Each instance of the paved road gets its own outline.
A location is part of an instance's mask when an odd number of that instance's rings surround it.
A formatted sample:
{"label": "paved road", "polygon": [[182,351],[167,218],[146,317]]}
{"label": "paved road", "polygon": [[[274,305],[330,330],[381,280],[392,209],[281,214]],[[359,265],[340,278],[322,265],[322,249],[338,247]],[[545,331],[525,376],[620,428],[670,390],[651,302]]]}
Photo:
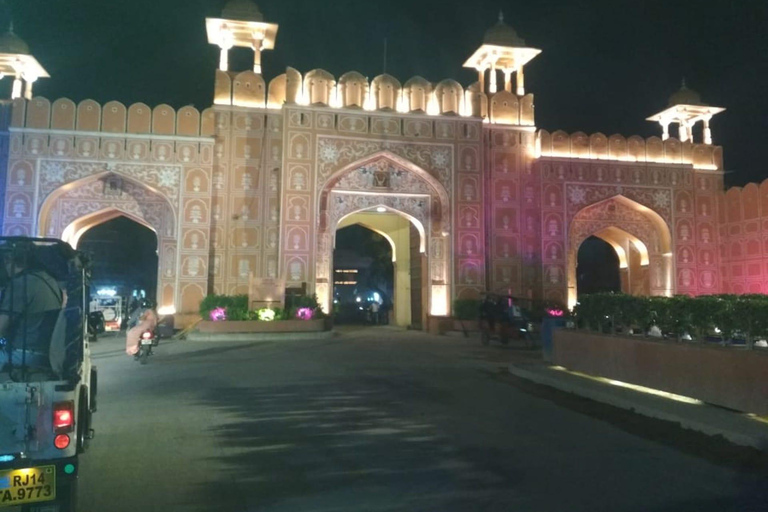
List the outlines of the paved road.
{"label": "paved road", "polygon": [[521,352],[458,339],[380,329],[350,331],[332,340],[273,343],[218,343],[170,342],[160,347],[149,365],[142,367],[123,355],[120,340],[101,339],[93,350],[100,372],[100,409],[96,419],[97,436],[81,464],[81,503],[83,512],[216,511],[230,512],[531,511],[764,511],[768,495],[757,496],[753,489],[767,487],[766,479],[651,441],[528,390],[500,371],[508,359],[524,357]]}

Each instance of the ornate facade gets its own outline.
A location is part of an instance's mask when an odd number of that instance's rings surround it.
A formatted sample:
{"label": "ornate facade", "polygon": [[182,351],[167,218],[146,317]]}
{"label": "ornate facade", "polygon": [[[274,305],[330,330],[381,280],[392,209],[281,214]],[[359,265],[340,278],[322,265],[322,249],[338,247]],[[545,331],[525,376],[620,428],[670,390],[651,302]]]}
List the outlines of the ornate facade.
{"label": "ornate facade", "polygon": [[[708,120],[723,109],[706,106],[686,87],[671,99],[669,108],[648,119],[661,123],[662,138],[544,131],[536,128],[533,95],[525,91],[524,65],[538,54],[500,19],[465,65],[478,70],[478,81],[465,88],[451,79],[434,84],[416,76],[403,83],[388,74],[369,79],[353,71],[336,78],[320,68],[303,74],[292,68],[268,81],[261,74],[262,52],[275,46],[278,26],[265,21],[255,5],[246,0],[232,0],[219,18],[207,19],[208,40],[222,48],[212,107],[202,110],[136,104],[54,101],[39,97],[13,99],[6,137],[3,234],[60,237],[74,244],[87,229],[121,214],[155,230],[159,242],[158,303],[193,313],[205,293],[254,293],[254,289],[305,288],[328,307],[332,298],[334,236],[340,221],[359,212],[403,216],[413,224],[421,260],[424,314],[448,315],[454,298],[473,298],[488,290],[573,304],[576,297],[576,256],[581,242],[594,234],[611,244],[619,256],[623,285],[630,293],[663,295],[763,291],[768,240],[762,220],[768,210],[757,186],[723,193],[722,148],[713,145]],[[254,49],[254,69],[235,73],[228,69],[228,50],[236,45]],[[694,142],[691,125],[704,122],[704,141]],[[0,62],[20,49],[0,45]],[[669,137],[669,123],[679,123],[679,138]]]}

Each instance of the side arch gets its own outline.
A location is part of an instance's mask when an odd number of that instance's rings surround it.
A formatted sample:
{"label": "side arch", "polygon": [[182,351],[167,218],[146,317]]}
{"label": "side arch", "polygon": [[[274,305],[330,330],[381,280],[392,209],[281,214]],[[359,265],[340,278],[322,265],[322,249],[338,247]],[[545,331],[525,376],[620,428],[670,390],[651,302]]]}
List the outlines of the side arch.
{"label": "side arch", "polygon": [[567,272],[568,306],[574,307],[577,297],[576,269],[578,251],[582,243],[591,236],[597,236],[613,246],[620,258],[620,263],[628,268],[628,272],[633,272],[630,254],[639,255],[634,264],[639,281],[637,286],[628,285],[630,292],[641,294],[672,296],[675,291],[673,276],[674,271],[673,240],[670,228],[661,216],[653,210],[622,195],[618,195],[588,206],[577,212],[570,222],[568,233],[568,268]]}

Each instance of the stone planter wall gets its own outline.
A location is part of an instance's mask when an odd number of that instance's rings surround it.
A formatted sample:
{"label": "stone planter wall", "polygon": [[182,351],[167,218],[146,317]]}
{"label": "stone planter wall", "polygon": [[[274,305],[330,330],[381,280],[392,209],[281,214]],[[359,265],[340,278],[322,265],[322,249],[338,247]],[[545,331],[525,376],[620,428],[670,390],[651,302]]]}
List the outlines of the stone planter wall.
{"label": "stone planter wall", "polygon": [[761,415],[768,415],[768,351],[753,350],[649,340],[645,338],[614,336],[583,331],[561,329],[554,332],[553,349],[553,363],[572,370],[665,391],[694,398],[720,406]]}
{"label": "stone planter wall", "polygon": [[262,321],[224,321],[220,322],[206,321],[201,321],[196,328],[202,333],[220,334],[227,333],[279,333],[302,332],[318,332],[330,330],[332,326],[330,318],[322,318],[324,319],[304,320],[287,320],[266,322]]}

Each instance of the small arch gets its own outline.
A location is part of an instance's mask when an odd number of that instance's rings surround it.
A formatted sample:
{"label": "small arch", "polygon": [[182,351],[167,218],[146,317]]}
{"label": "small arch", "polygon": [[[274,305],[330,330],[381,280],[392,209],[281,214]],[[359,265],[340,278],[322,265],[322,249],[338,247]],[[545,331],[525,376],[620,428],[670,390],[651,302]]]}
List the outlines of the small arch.
{"label": "small arch", "polygon": [[286,85],[287,75],[284,73],[272,79],[269,84],[268,91],[267,107],[271,109],[279,109],[286,101]]}
{"label": "small arch", "polygon": [[117,133],[124,133],[126,129],[126,119],[127,109],[123,104],[117,101],[110,101],[104,105],[102,116],[102,129],[104,132]]}
{"label": "small arch", "polygon": [[143,103],[133,103],[128,109],[128,114],[127,129],[128,133],[141,134],[145,134],[150,133],[151,129],[152,116],[150,107]]}
{"label": "small arch", "polygon": [[426,113],[428,98],[432,89],[430,82],[419,76],[415,76],[408,80],[403,87],[403,92],[408,104],[408,108],[409,112],[420,113]]}
{"label": "small arch", "polygon": [[326,71],[321,69],[316,69],[306,73],[304,81],[304,97],[307,98],[310,105],[319,105],[326,106],[330,105],[333,88],[335,84],[335,79],[333,75]]}
{"label": "small arch", "polygon": [[232,105],[232,81],[229,74],[227,72],[220,70],[216,70],[215,74],[214,95],[214,104],[219,105]]}
{"label": "small arch", "polygon": [[75,103],[71,100],[67,98],[61,98],[54,101],[52,107],[52,113],[51,128],[58,130],[75,130],[76,107]]}
{"label": "small arch", "polygon": [[176,123],[177,127],[177,132],[179,135],[192,136],[198,136],[200,133],[200,113],[194,106],[188,105],[178,110]]}
{"label": "small arch", "polygon": [[152,114],[152,133],[157,134],[171,135],[175,134],[176,128],[176,115],[174,110],[171,106],[164,104],[154,107]]}
{"label": "small arch", "polygon": [[257,108],[263,108],[265,105],[265,82],[262,76],[249,70],[242,72],[235,76],[233,84],[233,96],[232,105],[239,106]]}
{"label": "small arch", "polygon": [[388,74],[383,74],[374,78],[371,84],[372,90],[375,100],[375,106],[377,110],[382,110],[387,111],[396,110],[401,91],[401,83],[395,78]]}
{"label": "small arch", "polygon": [[292,67],[288,67],[285,74],[286,78],[285,87],[285,102],[290,104],[301,103],[302,81],[302,76],[300,72]]}
{"label": "small arch", "polygon": [[517,96],[507,91],[500,91],[492,96],[490,110],[492,123],[502,124],[517,125],[521,122],[519,116],[520,110],[519,101]]}
{"label": "small arch", "polygon": [[342,75],[339,79],[339,85],[342,102],[342,107],[363,107],[368,89],[368,81],[363,75],[355,71],[351,71]]}
{"label": "small arch", "polygon": [[28,102],[26,116],[26,127],[40,129],[48,129],[50,125],[51,111],[51,105],[49,100],[41,96],[38,96]]}
{"label": "small arch", "polygon": [[460,115],[462,106],[464,91],[461,85],[454,80],[447,79],[438,83],[435,89],[435,93],[440,109],[440,114],[453,115]]}
{"label": "small arch", "polygon": [[81,131],[91,131],[96,132],[101,130],[101,107],[95,100],[87,99],[79,103],[77,110],[76,130]]}

